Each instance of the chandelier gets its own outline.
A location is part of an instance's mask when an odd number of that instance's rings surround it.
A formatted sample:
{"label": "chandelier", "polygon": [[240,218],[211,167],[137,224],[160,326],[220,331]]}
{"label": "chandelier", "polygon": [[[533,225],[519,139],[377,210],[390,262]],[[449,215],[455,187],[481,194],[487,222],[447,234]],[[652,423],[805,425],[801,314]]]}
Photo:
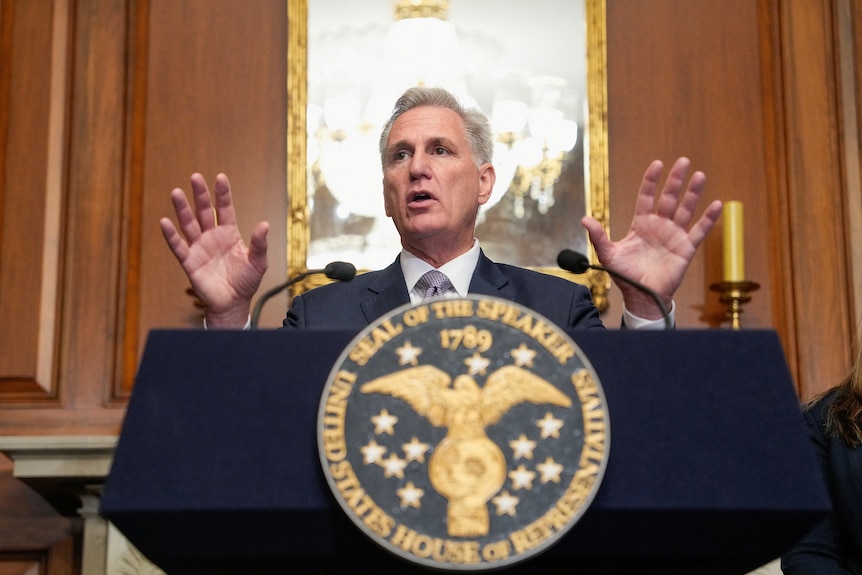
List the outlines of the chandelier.
{"label": "chandelier", "polygon": [[[336,218],[356,216],[384,221],[386,226],[376,226],[365,240],[374,243],[376,234],[381,242],[391,241],[395,231],[385,216],[382,198],[382,173],[378,148],[378,138],[397,98],[409,87],[419,85],[444,87],[457,96],[463,104],[480,108],[489,116],[495,139],[494,162],[497,178],[490,200],[481,208],[479,218],[505,198],[511,197],[514,218],[525,218],[527,202],[535,204],[531,213],[546,214],[554,204],[554,187],[578,138],[576,94],[563,78],[548,76],[532,77],[528,71],[507,68],[496,60],[505,47],[505,40],[479,37],[458,31],[448,19],[449,3],[445,0],[396,0],[393,20],[385,26],[342,31],[315,39],[315,52],[309,51],[309,93],[307,117],[309,189],[328,191],[336,202]],[[309,207],[314,210],[314,196],[309,195]]]}

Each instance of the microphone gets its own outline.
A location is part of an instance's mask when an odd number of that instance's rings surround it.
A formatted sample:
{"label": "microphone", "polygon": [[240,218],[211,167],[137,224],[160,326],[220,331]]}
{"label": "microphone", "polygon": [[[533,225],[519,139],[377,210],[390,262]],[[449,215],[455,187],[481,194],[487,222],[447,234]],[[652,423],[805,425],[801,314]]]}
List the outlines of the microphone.
{"label": "microphone", "polygon": [[658,305],[662,313],[665,324],[665,329],[670,330],[672,326],[669,312],[665,304],[653,290],[634,280],[614,270],[601,265],[591,264],[585,255],[569,249],[564,249],[558,254],[557,261],[559,267],[567,271],[577,274],[585,273],[589,269],[604,271],[615,278],[631,285],[650,296]]}
{"label": "microphone", "polygon": [[254,307],[251,317],[251,328],[256,329],[258,322],[260,313],[263,306],[268,300],[293,284],[311,275],[324,274],[330,279],[341,281],[350,281],[356,276],[356,269],[354,265],[350,263],[339,261],[335,261],[328,264],[322,269],[314,269],[305,271],[281,284],[274,287],[265,292],[257,301]]}

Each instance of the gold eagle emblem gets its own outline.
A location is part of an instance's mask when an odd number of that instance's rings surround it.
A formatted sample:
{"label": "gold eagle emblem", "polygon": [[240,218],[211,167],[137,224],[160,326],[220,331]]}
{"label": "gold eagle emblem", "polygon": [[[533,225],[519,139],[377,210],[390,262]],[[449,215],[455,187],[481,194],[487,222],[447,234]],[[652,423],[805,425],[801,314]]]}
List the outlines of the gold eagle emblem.
{"label": "gold eagle emblem", "polygon": [[551,383],[527,370],[514,365],[501,367],[488,376],[483,388],[469,375],[459,375],[453,380],[445,371],[429,365],[404,369],[375,379],[361,386],[361,393],[381,393],[403,400],[434,426],[447,428],[447,436],[435,447],[428,464],[429,479],[433,487],[447,499],[447,525],[450,536],[471,537],[485,535],[489,532],[488,500],[500,490],[506,480],[506,461],[502,451],[486,434],[486,427],[496,423],[514,406],[524,402],[570,407],[572,401]]}

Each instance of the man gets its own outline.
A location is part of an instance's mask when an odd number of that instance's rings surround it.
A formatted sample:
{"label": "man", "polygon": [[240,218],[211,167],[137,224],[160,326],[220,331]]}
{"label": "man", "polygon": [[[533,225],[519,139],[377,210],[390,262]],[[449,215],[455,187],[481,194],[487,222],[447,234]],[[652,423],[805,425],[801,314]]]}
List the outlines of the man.
{"label": "man", "polygon": [[[284,324],[288,327],[318,327],[361,328],[397,306],[423,298],[416,284],[428,270],[439,270],[447,276],[449,294],[479,293],[509,299],[535,310],[566,329],[603,327],[586,287],[545,274],[492,262],[482,253],[474,234],[479,207],[488,201],[495,181],[489,121],[479,110],[464,109],[452,95],[439,88],[411,88],[399,100],[381,135],[380,148],[383,167],[383,197],[387,215],[391,217],[401,237],[402,253],[387,269],[358,276],[353,282],[330,284],[295,298]],[[218,174],[215,184],[215,213],[207,184],[199,173],[192,176],[194,211],[180,188],[171,192],[181,234],[168,217],[160,221],[165,238],[206,307],[206,325],[210,328],[241,328],[247,325],[251,302],[265,272],[267,223],[262,221],[253,232],[248,247],[238,231],[227,176]],[[682,157],[672,166],[661,193],[657,193],[664,166],[656,160],[647,168],[638,195],[631,227],[625,238],[612,243],[599,222],[587,216],[582,221],[602,263],[654,290],[668,307],[696,251],[721,213],[721,201],[713,201],[689,230],[706,177],[699,171],[688,177],[690,162]],[[661,308],[647,295],[621,281],[625,325],[635,328],[664,326]]]}

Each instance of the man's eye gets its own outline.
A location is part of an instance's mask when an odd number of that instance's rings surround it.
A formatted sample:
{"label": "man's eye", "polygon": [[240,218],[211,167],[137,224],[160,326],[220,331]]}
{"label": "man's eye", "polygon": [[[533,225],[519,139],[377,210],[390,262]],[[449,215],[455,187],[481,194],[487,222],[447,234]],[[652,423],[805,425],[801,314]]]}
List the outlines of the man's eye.
{"label": "man's eye", "polygon": [[398,161],[402,160],[408,157],[408,153],[406,151],[402,150],[398,151],[393,154],[393,160]]}
{"label": "man's eye", "polygon": [[444,155],[448,154],[448,149],[445,149],[447,148],[441,146],[437,146],[436,148],[435,146],[434,153],[437,155]]}

